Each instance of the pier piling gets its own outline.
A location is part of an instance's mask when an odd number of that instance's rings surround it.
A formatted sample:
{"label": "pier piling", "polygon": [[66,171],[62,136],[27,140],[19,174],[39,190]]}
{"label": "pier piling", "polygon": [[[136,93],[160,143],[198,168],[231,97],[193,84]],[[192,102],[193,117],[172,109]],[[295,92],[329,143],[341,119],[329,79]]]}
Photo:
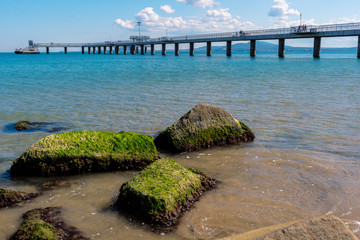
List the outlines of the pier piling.
{"label": "pier piling", "polygon": [[211,56],[211,43],[209,40],[207,43],[207,56]]}
{"label": "pier piling", "polygon": [[104,47],[104,54],[108,53],[107,52],[107,49],[105,45]]}
{"label": "pier piling", "polygon": [[85,52],[85,51],[84,47],[81,47],[82,53],[83,55]]}
{"label": "pier piling", "polygon": [[137,55],[139,52],[139,48],[140,47],[136,46],[136,51]]}
{"label": "pier piling", "polygon": [[175,43],[175,56],[179,56],[179,43]]}
{"label": "pier piling", "polygon": [[251,57],[255,57],[256,55],[256,40],[250,40],[250,55]]}
{"label": "pier piling", "polygon": [[93,47],[93,54],[97,53],[96,52],[96,47]]}
{"label": "pier piling", "polygon": [[358,36],[358,49],[357,58],[360,58],[360,36]]}
{"label": "pier piling", "polygon": [[155,49],[154,45],[155,44],[151,44],[151,55],[154,55],[155,54],[155,50],[154,47]]}
{"label": "pier piling", "polygon": [[46,53],[49,54],[49,47],[46,47]]}
{"label": "pier piling", "polygon": [[316,58],[320,58],[320,54],[321,42],[321,37],[316,37],[314,38],[314,42],[313,57]]}
{"label": "pier piling", "polygon": [[126,55],[127,55],[127,46],[123,46],[123,54]]}
{"label": "pier piling", "polygon": [[67,54],[67,47],[64,47],[64,53]]}
{"label": "pier piling", "polygon": [[165,56],[166,54],[166,45],[164,42],[162,45],[162,55]]}
{"label": "pier piling", "polygon": [[145,54],[147,54],[147,47],[145,45]]}
{"label": "pier piling", "polygon": [[88,54],[92,53],[91,52],[91,47],[88,47]]}
{"label": "pier piling", "polygon": [[194,42],[190,42],[190,53],[189,51],[190,56],[194,56]]}
{"label": "pier piling", "polygon": [[109,54],[112,54],[112,46],[109,46]]}
{"label": "pier piling", "polygon": [[278,55],[281,59],[282,58],[285,56],[285,40],[284,38],[280,38],[279,40],[279,44],[278,49],[279,47],[278,51]]}
{"label": "pier piling", "polygon": [[141,45],[141,55],[144,55],[145,53],[145,49],[144,45]]}
{"label": "pier piling", "polygon": [[226,44],[226,56],[230,57],[231,55],[232,57],[232,41],[227,41]]}
{"label": "pier piling", "polygon": [[115,46],[115,54],[118,55],[119,53],[119,46]]}
{"label": "pier piling", "polygon": [[131,45],[130,51],[133,56],[135,53],[135,45]]}
{"label": "pier piling", "polygon": [[101,54],[101,47],[99,45],[98,50],[98,54]]}

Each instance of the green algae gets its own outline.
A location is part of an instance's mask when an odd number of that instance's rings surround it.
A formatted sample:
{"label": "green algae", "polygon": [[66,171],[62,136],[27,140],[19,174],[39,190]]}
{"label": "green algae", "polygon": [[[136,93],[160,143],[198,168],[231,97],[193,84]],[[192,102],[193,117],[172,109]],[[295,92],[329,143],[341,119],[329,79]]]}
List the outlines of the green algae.
{"label": "green algae", "polygon": [[79,173],[107,171],[129,169],[140,169],[159,158],[155,145],[151,136],[128,132],[121,132],[117,133],[90,131],[72,131],[48,136],[42,139],[33,145],[16,160],[11,168],[10,175],[38,175],[42,176],[74,174]]}
{"label": "green algae", "polygon": [[234,118],[231,114],[218,107],[205,104],[198,104],[192,109],[164,131],[154,140],[157,147],[168,150],[173,152],[190,151],[217,146],[229,144],[234,144],[238,142],[243,142],[252,141],[255,137],[254,135],[248,126]]}
{"label": "green algae", "polygon": [[48,207],[46,208],[40,208],[29,211],[22,215],[23,222],[18,230],[14,234],[10,239],[15,240],[87,240],[87,238],[73,226],[69,226],[65,223],[61,217],[61,208],[55,207]]}
{"label": "green algae", "polygon": [[26,200],[34,198],[38,195],[37,194],[14,191],[4,189],[0,189],[0,208],[5,207],[11,206]]}
{"label": "green algae", "polygon": [[48,223],[43,220],[42,219],[41,213],[38,209],[26,215],[26,218],[25,218],[23,223],[18,231],[18,235],[12,239],[21,240],[56,240],[61,238],[56,234],[57,230],[53,225]]}
{"label": "green algae", "polygon": [[[124,183],[121,188],[117,204],[119,208],[133,211],[133,213],[148,222],[163,225],[170,225],[175,222],[182,207],[185,206],[196,199],[201,191],[205,190],[214,186],[215,181],[206,177],[197,170],[187,169],[182,166],[175,161],[167,158],[158,160],[150,165],[138,175],[128,182]],[[208,184],[208,187],[203,187]]]}

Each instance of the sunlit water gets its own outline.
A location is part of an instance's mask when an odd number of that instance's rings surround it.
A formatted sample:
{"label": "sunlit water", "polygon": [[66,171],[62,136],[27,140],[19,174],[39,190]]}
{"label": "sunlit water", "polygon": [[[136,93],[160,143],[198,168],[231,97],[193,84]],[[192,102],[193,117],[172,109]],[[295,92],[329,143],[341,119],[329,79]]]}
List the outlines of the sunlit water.
{"label": "sunlit water", "polygon": [[158,239],[160,235],[164,239],[215,239],[230,236],[261,227],[293,220],[318,216],[331,213],[341,218],[360,222],[360,117],[360,62],[354,53],[344,54],[326,54],[320,59],[313,59],[311,54],[287,54],[286,59],[278,59],[275,54],[259,54],[255,59],[243,54],[228,58],[222,55],[207,57],[202,53],[192,57],[183,54],[178,57],[171,54],[167,56],[91,55],[51,53],[35,56],[0,54],[0,188],[37,192],[39,184],[50,179],[26,178],[11,179],[8,173],[12,161],[39,139],[50,134],[46,132],[17,132],[9,129],[10,124],[23,119],[32,121],[62,123],[74,130],[95,130],[116,132],[124,130],[153,135],[166,128],[198,103],[212,104],[223,108],[251,127],[256,136],[255,142],[170,156],[185,166],[197,168],[220,181],[217,188],[208,192],[182,217],[178,226],[171,232],[154,232],[148,226],[120,214],[111,207],[115,200],[121,185],[132,178],[137,172],[119,172],[74,176],[63,178],[70,186],[46,192],[34,200],[19,207],[0,210],[0,238],[5,239],[15,232],[21,221],[21,214],[37,207],[62,206],[64,219],[93,239]]}

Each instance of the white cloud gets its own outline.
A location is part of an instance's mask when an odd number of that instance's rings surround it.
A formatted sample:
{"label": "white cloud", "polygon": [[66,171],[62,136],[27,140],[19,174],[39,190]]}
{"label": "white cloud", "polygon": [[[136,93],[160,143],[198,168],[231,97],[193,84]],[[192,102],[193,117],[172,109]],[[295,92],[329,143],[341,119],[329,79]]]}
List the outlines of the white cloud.
{"label": "white cloud", "polygon": [[213,0],[176,0],[179,2],[183,2],[188,5],[200,7],[204,8],[209,7],[213,7],[218,6],[221,4],[217,2],[216,2]]}
{"label": "white cloud", "polygon": [[164,5],[159,8],[165,12],[165,13],[170,14],[175,12],[174,8],[173,10],[172,7],[169,5]]}
{"label": "white cloud", "polygon": [[274,4],[271,8],[268,15],[271,17],[273,17],[278,18],[282,20],[286,20],[292,15],[300,15],[300,12],[297,10],[293,9],[289,9],[289,5],[286,0],[274,0]]}
{"label": "white cloud", "polygon": [[115,24],[119,25],[121,27],[128,29],[134,29],[135,27],[135,22],[129,20],[123,21],[123,20],[119,18],[120,19],[116,19],[115,22]]}

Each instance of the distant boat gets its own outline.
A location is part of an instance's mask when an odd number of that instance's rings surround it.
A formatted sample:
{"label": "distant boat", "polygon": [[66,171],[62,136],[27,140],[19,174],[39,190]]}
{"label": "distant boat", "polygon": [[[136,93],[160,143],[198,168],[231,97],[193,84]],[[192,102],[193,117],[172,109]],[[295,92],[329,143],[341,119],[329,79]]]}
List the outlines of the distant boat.
{"label": "distant boat", "polygon": [[23,49],[19,48],[21,49],[16,49],[15,52],[15,54],[40,54],[40,51],[38,49],[31,47],[27,47]]}

